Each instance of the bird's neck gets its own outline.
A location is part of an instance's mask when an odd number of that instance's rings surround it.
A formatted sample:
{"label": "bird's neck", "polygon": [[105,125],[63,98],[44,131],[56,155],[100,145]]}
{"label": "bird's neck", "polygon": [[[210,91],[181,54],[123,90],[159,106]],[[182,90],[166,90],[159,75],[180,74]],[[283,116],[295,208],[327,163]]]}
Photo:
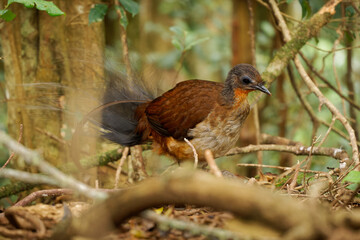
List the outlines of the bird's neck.
{"label": "bird's neck", "polygon": [[237,105],[241,104],[245,102],[248,95],[252,90],[247,90],[238,88],[234,89],[229,86],[227,86],[225,85],[223,90],[222,92],[222,96],[225,101],[228,105]]}
{"label": "bird's neck", "polygon": [[234,90],[234,103],[235,105],[239,105],[245,102],[248,95],[252,90],[246,90],[237,88],[237,89]]}

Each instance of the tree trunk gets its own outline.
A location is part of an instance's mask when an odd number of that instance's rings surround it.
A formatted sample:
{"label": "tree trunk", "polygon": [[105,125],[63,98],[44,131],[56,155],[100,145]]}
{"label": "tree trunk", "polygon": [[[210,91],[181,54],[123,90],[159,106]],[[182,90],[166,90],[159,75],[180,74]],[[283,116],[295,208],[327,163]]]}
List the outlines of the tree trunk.
{"label": "tree trunk", "polygon": [[4,57],[6,88],[9,93],[8,106],[8,124],[9,132],[14,138],[17,134],[20,123],[24,124],[24,131],[23,142],[27,147],[40,150],[48,161],[56,165],[64,161],[69,154],[67,141],[80,115],[85,113],[98,104],[104,79],[104,73],[102,61],[104,42],[103,23],[88,24],[88,15],[93,1],[87,0],[62,1],[58,0],[53,2],[67,15],[56,17],[51,17],[45,12],[26,8],[20,4],[13,3],[10,8],[17,16],[13,21],[4,23],[1,33],[1,41]]}

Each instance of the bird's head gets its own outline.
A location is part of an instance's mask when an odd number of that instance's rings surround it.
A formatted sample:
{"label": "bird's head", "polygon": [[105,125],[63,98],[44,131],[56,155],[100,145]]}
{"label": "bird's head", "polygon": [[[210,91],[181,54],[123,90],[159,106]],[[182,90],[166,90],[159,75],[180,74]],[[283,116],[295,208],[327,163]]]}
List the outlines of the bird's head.
{"label": "bird's head", "polygon": [[261,78],[260,74],[259,73],[252,65],[246,64],[239,64],[235,66],[229,71],[227,78],[225,82],[225,89],[227,89],[227,91],[231,91],[232,93],[237,90],[238,90],[242,91],[246,93],[256,90],[258,90],[269,95],[271,95],[270,91],[264,86],[264,82]]}

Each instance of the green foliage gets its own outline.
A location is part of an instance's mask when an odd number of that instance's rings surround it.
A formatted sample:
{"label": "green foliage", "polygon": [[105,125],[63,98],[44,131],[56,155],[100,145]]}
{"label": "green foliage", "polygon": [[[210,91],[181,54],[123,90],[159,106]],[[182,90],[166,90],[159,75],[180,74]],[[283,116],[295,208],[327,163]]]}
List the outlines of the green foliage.
{"label": "green foliage", "polygon": [[105,4],[95,4],[93,8],[91,8],[89,15],[89,24],[93,23],[94,22],[99,22],[103,21],[104,18],[108,10],[108,6]]}
{"label": "green foliage", "polygon": [[126,11],[132,14],[132,18],[133,17],[139,13],[139,4],[136,2],[132,0],[119,0],[119,1],[123,7],[124,7]]}
{"label": "green foliage", "polygon": [[350,182],[354,184],[349,185],[347,188],[351,190],[355,191],[358,186],[360,183],[360,172],[358,171],[353,170],[352,172],[351,170],[343,180],[343,182]]}
{"label": "green foliage", "polygon": [[119,6],[120,14],[121,12],[120,20],[120,24],[126,29],[128,24],[128,20],[126,14],[126,13],[123,7]]}
{"label": "green foliage", "polygon": [[14,19],[16,17],[16,13],[15,15],[11,10],[5,9],[4,10],[0,10],[0,17],[6,21],[10,21]]}
{"label": "green foliage", "polygon": [[343,180],[343,182],[350,182],[360,184],[360,172],[358,171],[353,170],[352,172],[351,170]]}
{"label": "green foliage", "polygon": [[[136,2],[132,0],[119,0],[120,5],[115,6],[115,9],[120,11],[120,24],[126,29],[128,25],[128,19],[126,13],[126,11],[130,13],[131,13],[132,17],[133,17],[139,13],[139,4]],[[99,22],[103,20],[105,16],[108,12],[108,6],[105,4],[95,4],[93,8],[91,8],[89,15],[89,24],[90,24],[94,22]]]}
{"label": "green foliage", "polygon": [[132,18],[133,17],[139,13],[139,7],[138,3],[132,0],[119,0],[121,6],[118,6],[118,10],[119,9],[121,14],[120,19],[120,24],[126,29],[128,24],[128,20],[127,18],[126,11],[132,14]]}
{"label": "green foliage", "polygon": [[195,34],[189,33],[190,32],[184,30],[179,27],[176,26],[170,27],[170,30],[176,34],[172,37],[172,43],[176,48],[182,52],[185,52],[189,50],[194,46],[203,42],[209,39],[209,37],[206,37],[198,39],[196,38]]}
{"label": "green foliage", "polygon": [[355,14],[355,8],[354,10],[353,6],[347,6],[345,10],[345,16],[348,17],[353,17]]}
{"label": "green foliage", "polygon": [[311,6],[310,5],[309,0],[300,0],[300,2],[302,9],[302,18],[309,18],[311,16],[312,12]]}
{"label": "green foliage", "polygon": [[6,7],[13,3],[19,3],[24,5],[25,7],[30,8],[36,7],[38,10],[45,11],[51,16],[57,16],[64,15],[64,11],[63,13],[54,3],[50,1],[40,0],[8,0],[8,3]]}

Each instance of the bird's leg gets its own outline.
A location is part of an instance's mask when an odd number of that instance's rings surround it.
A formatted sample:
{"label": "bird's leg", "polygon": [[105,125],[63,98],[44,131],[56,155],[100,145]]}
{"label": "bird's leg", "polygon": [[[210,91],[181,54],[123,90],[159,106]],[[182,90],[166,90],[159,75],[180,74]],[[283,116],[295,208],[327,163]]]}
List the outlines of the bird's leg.
{"label": "bird's leg", "polygon": [[135,145],[137,146],[130,147],[131,155],[131,161],[133,169],[133,176],[132,176],[134,181],[141,181],[147,178],[148,176],[147,171],[146,173],[144,161],[142,155],[142,149],[140,145]]}

